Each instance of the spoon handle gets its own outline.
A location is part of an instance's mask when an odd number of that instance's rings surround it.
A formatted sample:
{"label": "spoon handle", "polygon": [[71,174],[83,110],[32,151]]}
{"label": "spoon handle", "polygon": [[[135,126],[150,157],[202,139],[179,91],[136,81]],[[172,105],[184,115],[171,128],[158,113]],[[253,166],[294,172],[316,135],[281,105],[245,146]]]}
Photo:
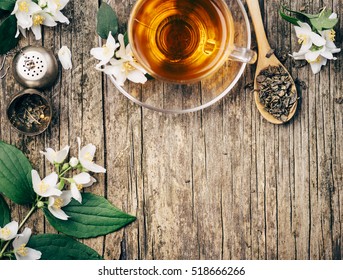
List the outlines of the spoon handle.
{"label": "spoon handle", "polygon": [[258,47],[259,57],[265,56],[269,52],[271,48],[268,41],[263,24],[260,7],[259,2],[258,0],[246,0],[247,3],[251,17],[253,24],[257,41]]}

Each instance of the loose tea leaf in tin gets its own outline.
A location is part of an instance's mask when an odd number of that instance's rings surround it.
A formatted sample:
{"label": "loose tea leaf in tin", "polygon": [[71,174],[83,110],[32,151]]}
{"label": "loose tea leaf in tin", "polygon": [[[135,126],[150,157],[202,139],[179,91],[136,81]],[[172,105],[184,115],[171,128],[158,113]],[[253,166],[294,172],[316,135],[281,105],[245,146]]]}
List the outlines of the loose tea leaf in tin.
{"label": "loose tea leaf in tin", "polygon": [[8,116],[11,123],[15,127],[20,131],[29,134],[37,134],[45,130],[49,124],[51,119],[51,110],[50,106],[46,100],[41,96],[37,94],[23,94],[14,99],[8,110]]}

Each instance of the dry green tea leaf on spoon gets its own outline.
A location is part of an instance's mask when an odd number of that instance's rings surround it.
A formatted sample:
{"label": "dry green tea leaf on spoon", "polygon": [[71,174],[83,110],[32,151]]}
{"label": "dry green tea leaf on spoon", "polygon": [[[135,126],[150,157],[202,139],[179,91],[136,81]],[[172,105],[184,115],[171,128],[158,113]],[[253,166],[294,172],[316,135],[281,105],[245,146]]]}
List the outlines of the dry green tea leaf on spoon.
{"label": "dry green tea leaf on spoon", "polygon": [[264,107],[266,111],[282,122],[287,122],[289,114],[294,104],[297,100],[297,95],[293,88],[293,84],[291,78],[282,66],[270,66],[260,71],[260,72],[256,78],[257,88],[259,98],[261,103]]}

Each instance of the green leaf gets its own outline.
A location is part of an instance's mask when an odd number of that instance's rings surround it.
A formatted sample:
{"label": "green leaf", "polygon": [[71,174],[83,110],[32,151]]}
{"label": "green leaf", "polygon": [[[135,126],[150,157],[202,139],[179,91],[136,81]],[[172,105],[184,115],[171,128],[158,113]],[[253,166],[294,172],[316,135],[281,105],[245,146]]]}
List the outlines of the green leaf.
{"label": "green leaf", "polygon": [[129,39],[128,34],[126,31],[124,34],[124,43],[126,47],[129,43]]}
{"label": "green leaf", "polygon": [[64,235],[54,234],[41,234],[39,235],[32,235],[28,243],[27,247],[35,249],[42,253],[41,259],[44,260],[101,260],[102,258],[96,251],[89,247],[70,237]]}
{"label": "green leaf", "polygon": [[33,189],[32,185],[31,172],[32,168],[31,165],[26,157],[20,150],[13,146],[0,141],[0,193],[2,193],[8,198],[18,204],[31,204],[36,200],[36,195]]}
{"label": "green leaf", "polygon": [[[332,29],[338,22],[338,18],[334,19],[329,19],[329,18],[332,13],[332,12],[324,7],[320,13],[318,14],[309,14],[296,11],[290,9],[284,6],[279,11],[282,18],[291,23],[297,25],[297,21],[300,20],[300,21],[309,23],[312,27],[314,32],[315,31],[321,31],[324,29]],[[295,17],[292,17],[284,13],[285,10],[295,15]]]}
{"label": "green leaf", "polygon": [[15,4],[16,0],[1,0],[0,5],[0,9],[9,11],[13,11]]}
{"label": "green leaf", "polygon": [[16,16],[12,15],[8,17],[0,24],[0,55],[5,54],[9,51],[13,49],[18,44],[19,38],[15,38],[15,37],[17,30],[17,21]]}
{"label": "green leaf", "polygon": [[297,26],[299,26],[298,21],[298,19],[293,17],[289,16],[286,14],[281,10],[279,12],[281,17],[288,22]]}
{"label": "green leaf", "polygon": [[295,14],[298,19],[303,21],[307,21],[305,20],[308,19],[315,18],[319,16],[319,14],[311,14],[300,12],[293,10],[290,9],[285,6],[283,6],[283,9],[286,10],[291,13]]}
{"label": "green leaf", "polygon": [[100,236],[113,232],[133,222],[136,218],[121,211],[113,206],[103,197],[88,193],[84,193],[82,196],[82,204],[81,204],[74,200],[62,209],[70,218],[66,221],[58,219],[52,215],[48,209],[43,210],[46,217],[52,226],[57,230],[65,234],[78,238],[88,238]]}
{"label": "green leaf", "polygon": [[104,39],[108,39],[109,32],[111,32],[113,37],[118,31],[118,21],[117,16],[113,9],[112,10],[111,6],[104,2],[102,2],[97,15],[97,32],[100,37]]}
{"label": "green leaf", "polygon": [[0,227],[2,227],[7,224],[11,221],[10,211],[8,206],[6,202],[2,196],[0,194]]}
{"label": "green leaf", "polygon": [[329,18],[332,13],[330,10],[324,8],[322,12],[320,13],[318,17],[310,19],[310,22],[315,29],[319,31],[321,31],[324,29],[332,29],[338,22],[338,18],[333,19],[329,19]]}

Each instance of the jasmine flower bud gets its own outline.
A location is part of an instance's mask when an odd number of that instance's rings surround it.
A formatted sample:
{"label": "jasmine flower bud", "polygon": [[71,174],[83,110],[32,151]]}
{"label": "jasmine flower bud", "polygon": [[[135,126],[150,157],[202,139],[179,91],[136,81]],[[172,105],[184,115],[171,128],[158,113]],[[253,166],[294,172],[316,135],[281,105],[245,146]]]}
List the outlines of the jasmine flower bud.
{"label": "jasmine flower bud", "polygon": [[69,162],[70,166],[74,168],[78,165],[79,161],[76,157],[72,157]]}
{"label": "jasmine flower bud", "polygon": [[44,207],[44,202],[40,201],[37,203],[37,206],[39,209]]}

